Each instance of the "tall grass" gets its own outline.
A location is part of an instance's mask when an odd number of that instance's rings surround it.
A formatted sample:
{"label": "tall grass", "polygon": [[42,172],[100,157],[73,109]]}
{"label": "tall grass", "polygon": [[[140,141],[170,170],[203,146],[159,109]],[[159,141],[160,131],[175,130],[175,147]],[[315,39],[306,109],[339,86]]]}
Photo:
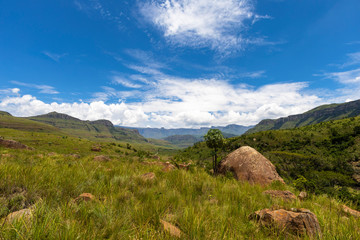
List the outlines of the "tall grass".
{"label": "tall grass", "polygon": [[[115,151],[110,162],[97,162],[93,160],[91,152],[83,153],[81,158],[77,159],[61,153],[49,156],[46,151],[21,151],[0,149],[0,153],[5,152],[12,157],[2,157],[0,161],[0,195],[5,196],[11,192],[14,187],[26,189],[29,205],[37,203],[31,222],[23,221],[2,224],[3,219],[0,223],[0,239],[173,239],[170,235],[161,229],[160,218],[170,222],[181,229],[184,239],[283,239],[296,238],[275,229],[263,229],[255,222],[248,219],[249,215],[257,210],[277,205],[287,208],[308,208],[317,215],[322,229],[324,239],[360,239],[359,226],[360,221],[342,213],[340,203],[324,195],[311,197],[305,201],[285,202],[279,199],[273,199],[261,193],[267,189],[289,189],[288,187],[275,184],[266,188],[242,183],[227,177],[213,177],[201,168],[193,168],[189,171],[177,170],[163,172],[161,167],[145,165],[129,156],[116,156]],[[85,192],[91,193],[96,197],[95,201],[75,203],[74,198]],[[153,171],[157,177],[152,181],[143,180],[140,175]]]}

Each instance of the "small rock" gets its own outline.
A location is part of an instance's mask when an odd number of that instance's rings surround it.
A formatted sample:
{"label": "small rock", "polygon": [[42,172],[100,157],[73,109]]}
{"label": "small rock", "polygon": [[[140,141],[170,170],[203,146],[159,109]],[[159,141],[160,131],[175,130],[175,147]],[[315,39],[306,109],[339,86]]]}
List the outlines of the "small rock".
{"label": "small rock", "polygon": [[15,212],[10,213],[6,218],[8,222],[11,222],[22,219],[26,221],[29,221],[33,216],[32,210],[28,208],[27,209],[23,209]]}
{"label": "small rock", "polygon": [[108,156],[100,155],[96,156],[94,158],[95,161],[106,162],[111,160]]}
{"label": "small rock", "polygon": [[181,230],[168,222],[164,221],[165,220],[160,220],[161,224],[163,225],[163,229],[168,232],[171,236],[177,237],[181,237],[182,232],[181,231]]}
{"label": "small rock", "polygon": [[264,191],[263,193],[271,196],[272,197],[277,198],[281,198],[287,201],[294,200],[296,199],[296,197],[293,193],[289,191],[273,190],[266,190],[268,191]]}
{"label": "small rock", "polygon": [[178,164],[179,168],[182,169],[189,170],[191,163],[186,163],[188,164]]}
{"label": "small rock", "polygon": [[261,225],[268,227],[274,225],[280,228],[280,230],[285,230],[291,233],[299,235],[307,234],[310,236],[321,235],[321,231],[319,223],[315,214],[306,209],[296,209],[296,211],[288,211],[283,209],[273,210],[267,209],[263,209],[256,212],[250,216],[251,219],[255,219],[259,221]]}
{"label": "small rock", "polygon": [[359,218],[360,216],[360,212],[350,208],[348,206],[344,205],[343,206],[342,205],[343,209],[344,212],[349,214],[357,218]]}
{"label": "small rock", "polygon": [[306,194],[308,193],[303,191],[299,193],[298,197],[301,201],[302,200],[306,199],[308,195]]}
{"label": "small rock", "polygon": [[79,202],[84,201],[86,202],[95,200],[95,196],[90,193],[84,193],[80,194],[77,198],[74,199],[75,202]]}
{"label": "small rock", "polygon": [[141,178],[146,181],[147,181],[151,180],[150,181],[154,179],[155,179],[156,176],[155,173],[151,172],[147,173],[146,173],[142,175],[141,174]]}
{"label": "small rock", "polygon": [[102,151],[101,150],[101,147],[99,146],[92,146],[91,149],[91,151],[98,152]]}
{"label": "small rock", "polygon": [[6,158],[14,157],[13,156],[13,155],[6,153],[5,154],[1,154],[1,157]]}
{"label": "small rock", "polygon": [[80,155],[76,154],[70,154],[67,156],[74,158],[75,159],[79,159],[80,157]]}
{"label": "small rock", "polygon": [[176,169],[176,167],[172,164],[170,162],[166,162],[164,163],[163,164],[164,168],[162,170],[166,172],[170,171],[174,169]]}

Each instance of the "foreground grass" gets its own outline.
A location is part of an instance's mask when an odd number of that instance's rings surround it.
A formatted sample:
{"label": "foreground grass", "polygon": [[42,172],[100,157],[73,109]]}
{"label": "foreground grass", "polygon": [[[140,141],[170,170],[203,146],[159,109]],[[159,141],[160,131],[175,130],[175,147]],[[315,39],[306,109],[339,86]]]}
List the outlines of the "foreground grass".
{"label": "foreground grass", "polygon": [[[284,239],[295,238],[274,229],[262,229],[254,222],[247,219],[253,211],[278,205],[288,208],[308,208],[317,215],[323,232],[323,239],[360,239],[360,233],[358,228],[360,221],[342,214],[340,203],[325,196],[313,196],[304,202],[296,201],[291,203],[271,198],[261,193],[267,189],[284,189],[288,187],[275,185],[264,188],[243,183],[224,177],[213,177],[200,168],[194,168],[189,171],[177,170],[163,172],[161,167],[145,165],[130,156],[114,155],[110,162],[97,162],[93,160],[93,153],[83,153],[79,159],[63,153],[49,155],[47,151],[8,150],[0,148],[0,153],[8,155],[0,159],[0,197],[10,193],[15,188],[26,189],[28,205],[36,204],[35,215],[30,222],[22,221],[2,224],[4,220],[0,220],[0,239],[172,239],[161,227],[160,219],[166,220],[182,229],[184,239]],[[85,192],[92,193],[98,200],[75,204],[73,199]],[[154,172],[157,178],[152,181],[145,181],[139,176],[148,172]]]}

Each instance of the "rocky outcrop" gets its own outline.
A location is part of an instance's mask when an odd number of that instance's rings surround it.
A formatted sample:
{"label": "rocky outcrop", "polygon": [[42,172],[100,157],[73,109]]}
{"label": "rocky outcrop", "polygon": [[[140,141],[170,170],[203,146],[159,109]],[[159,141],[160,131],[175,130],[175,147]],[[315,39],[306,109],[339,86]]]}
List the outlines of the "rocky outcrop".
{"label": "rocky outcrop", "polygon": [[281,198],[286,201],[296,200],[296,196],[293,193],[289,191],[273,190],[268,190],[263,192],[264,194],[269,195],[274,198]]}
{"label": "rocky outcrop", "polygon": [[250,216],[250,218],[258,221],[262,226],[269,227],[278,227],[281,231],[285,231],[296,235],[306,235],[312,236],[321,235],[321,231],[319,223],[317,218],[315,214],[306,209],[293,209],[290,211],[282,209],[275,210],[267,209],[263,209],[256,212]]}
{"label": "rocky outcrop", "polygon": [[7,140],[0,138],[0,146],[7,147],[5,148],[20,149],[24,149],[31,150],[33,149],[23,144],[13,140]]}
{"label": "rocky outcrop", "polygon": [[261,154],[254,149],[248,146],[244,146],[231,153],[224,159],[220,163],[219,172],[224,174],[229,171],[233,172],[237,180],[243,181],[247,181],[253,184],[267,185],[274,181],[279,181],[283,183],[285,182],[278,174],[273,164]]}

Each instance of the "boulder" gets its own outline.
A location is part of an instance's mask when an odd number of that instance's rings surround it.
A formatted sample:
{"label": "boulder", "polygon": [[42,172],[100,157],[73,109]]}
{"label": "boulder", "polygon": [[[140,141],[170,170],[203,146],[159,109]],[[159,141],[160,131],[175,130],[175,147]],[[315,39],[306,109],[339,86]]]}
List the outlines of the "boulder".
{"label": "boulder", "polygon": [[345,205],[342,206],[344,212],[349,214],[355,217],[355,218],[359,218],[360,216],[360,212],[356,210],[352,209]]}
{"label": "boulder", "polygon": [[267,185],[274,181],[279,181],[284,184],[284,180],[280,177],[276,170],[274,165],[266,158],[261,154],[254,149],[248,146],[243,146],[226,156],[220,163],[219,172],[224,174],[229,171],[233,172],[236,179],[243,181],[247,181],[253,184]]}
{"label": "boulder", "polygon": [[24,149],[31,150],[34,148],[31,148],[23,144],[13,140],[7,140],[0,138],[0,146],[7,147],[5,148],[20,149]]}
{"label": "boulder", "polygon": [[168,222],[164,221],[165,220],[160,220],[160,222],[162,225],[164,230],[170,234],[170,235],[174,237],[179,237],[177,238],[181,237],[182,233],[180,229],[173,225]]}
{"label": "boulder", "polygon": [[317,218],[315,214],[306,209],[291,209],[291,211],[286,210],[282,209],[275,210],[267,209],[263,209],[256,212],[249,217],[252,219],[256,219],[263,226],[268,227],[272,227],[274,226],[278,228],[282,231],[284,230],[287,232],[298,235],[302,235],[306,234],[312,236],[321,235],[321,231],[319,223]]}
{"label": "boulder", "polygon": [[291,192],[289,191],[273,190],[268,190],[263,192],[264,194],[269,195],[274,198],[281,198],[285,200],[286,201],[296,200],[296,196]]}
{"label": "boulder", "polygon": [[94,158],[95,161],[106,162],[111,160],[108,156],[100,155],[96,156]]}

